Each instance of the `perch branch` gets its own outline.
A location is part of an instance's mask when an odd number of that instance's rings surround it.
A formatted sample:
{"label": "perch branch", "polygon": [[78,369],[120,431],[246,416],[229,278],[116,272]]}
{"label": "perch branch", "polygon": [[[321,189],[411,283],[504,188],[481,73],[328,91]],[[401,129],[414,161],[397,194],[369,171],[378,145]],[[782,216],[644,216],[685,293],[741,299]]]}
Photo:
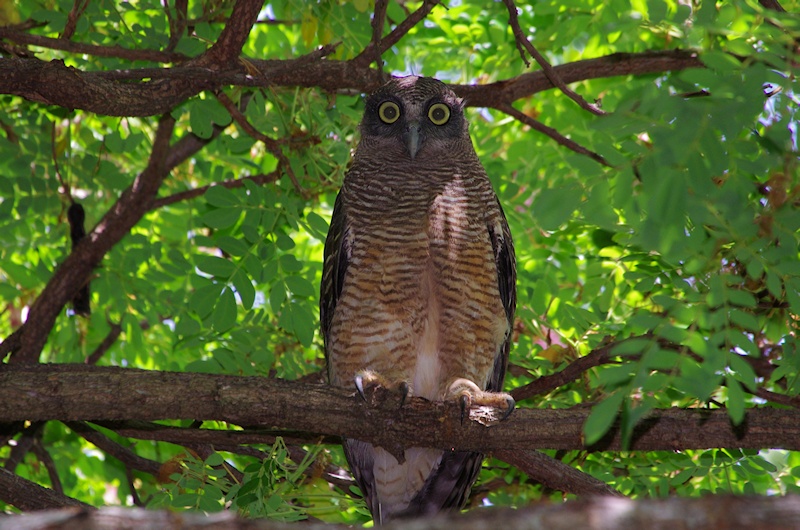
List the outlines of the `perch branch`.
{"label": "perch branch", "polygon": [[[322,385],[311,385],[259,377],[242,377],[187,373],[157,372],[79,365],[6,365],[0,368],[0,422],[61,420],[66,421],[154,420],[169,419],[220,420],[239,425],[261,425],[273,434],[304,437],[315,440],[322,436],[341,436],[372,442],[399,453],[407,445],[490,452],[500,450],[560,449],[571,450],[621,450],[619,427],[615,425],[599,443],[588,448],[583,442],[583,425],[590,411],[584,407],[562,410],[519,409],[507,420],[488,428],[473,420],[461,425],[460,409],[456,403],[429,402],[418,397],[400,407],[399,396],[379,390],[366,403],[353,392]],[[631,441],[631,450],[677,450],[727,447],[800,449],[800,410],[747,409],[745,422],[733,427],[724,409],[655,409],[636,426]]]}

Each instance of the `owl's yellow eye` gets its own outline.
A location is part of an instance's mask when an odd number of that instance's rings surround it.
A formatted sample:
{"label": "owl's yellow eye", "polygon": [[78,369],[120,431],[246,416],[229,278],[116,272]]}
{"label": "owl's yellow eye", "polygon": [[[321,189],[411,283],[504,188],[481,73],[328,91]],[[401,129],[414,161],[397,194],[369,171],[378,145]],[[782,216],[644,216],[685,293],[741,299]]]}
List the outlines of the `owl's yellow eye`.
{"label": "owl's yellow eye", "polygon": [[442,103],[436,103],[429,108],[428,113],[428,118],[436,125],[443,125],[448,122],[451,112],[448,106]]}
{"label": "owl's yellow eye", "polygon": [[399,106],[395,103],[391,101],[384,101],[379,107],[378,113],[380,118],[383,122],[387,124],[391,124],[395,122],[399,119],[400,114],[400,110]]}

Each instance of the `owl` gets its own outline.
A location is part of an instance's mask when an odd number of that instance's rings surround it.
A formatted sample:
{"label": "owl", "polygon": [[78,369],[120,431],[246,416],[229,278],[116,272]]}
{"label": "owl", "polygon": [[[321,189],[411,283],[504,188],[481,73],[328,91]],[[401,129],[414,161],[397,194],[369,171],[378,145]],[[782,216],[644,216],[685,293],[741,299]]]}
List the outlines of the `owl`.
{"label": "owl", "polygon": [[[463,102],[443,82],[430,78],[412,76],[393,79],[368,97],[360,131],[361,138],[337,198],[325,246],[320,308],[320,317],[330,385],[355,389],[364,397],[365,389],[379,386],[401,394],[404,402],[412,395],[435,401],[455,401],[461,408],[463,418],[473,407],[491,407],[503,419],[514,409],[514,399],[502,391],[516,300],[515,253],[505,215],[471,143]],[[360,440],[343,440],[344,453],[376,523],[400,517],[420,516],[463,507],[484,459],[481,453],[418,447],[407,448],[400,460],[385,450]]]}

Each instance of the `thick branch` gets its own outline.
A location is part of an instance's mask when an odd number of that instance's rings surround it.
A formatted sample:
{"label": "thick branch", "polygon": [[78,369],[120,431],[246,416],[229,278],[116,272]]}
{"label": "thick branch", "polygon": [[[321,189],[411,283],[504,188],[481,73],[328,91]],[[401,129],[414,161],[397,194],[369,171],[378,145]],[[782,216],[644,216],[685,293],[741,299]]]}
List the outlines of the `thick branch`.
{"label": "thick branch", "polygon": [[199,60],[199,64],[217,69],[227,69],[228,64],[236,61],[264,3],[263,0],[238,0],[235,5],[228,21],[216,42]]}
{"label": "thick branch", "polygon": [[[6,365],[0,371],[0,422],[52,420],[76,421],[185,419],[226,421],[239,425],[260,425],[278,432],[304,433],[308,436],[344,436],[372,442],[396,452],[408,445],[487,451],[552,448],[557,449],[621,450],[619,433],[616,427],[596,445],[587,448],[582,441],[582,427],[589,413],[589,409],[547,410],[519,409],[506,421],[489,428],[474,421],[461,425],[459,406],[454,403],[432,403],[418,398],[400,407],[399,397],[382,391],[375,393],[370,404],[364,403],[351,392],[322,385],[310,385],[258,377],[241,377],[188,373],[156,372],[81,365]],[[765,409],[748,409],[745,422],[736,428],[732,426],[724,410],[670,409],[653,411],[635,428],[630,448],[634,450],[669,450],[715,448],[771,448],[800,449],[800,411]]]}
{"label": "thick branch", "polygon": [[[619,53],[593,59],[572,62],[554,67],[554,71],[567,84],[592,79],[619,76],[650,74],[704,67],[695,52],[680,50],[670,50],[661,52],[645,52],[637,54]],[[511,79],[483,85],[464,85],[451,87],[459,96],[465,98],[469,106],[484,107],[496,107],[502,104],[508,104],[536,93],[555,88],[544,72],[538,71],[520,75]]]}
{"label": "thick branch", "polygon": [[[151,80],[140,83],[124,82],[108,78],[124,72],[129,80],[135,77],[136,70],[120,72],[86,72],[67,67],[60,61],[44,62],[37,59],[9,58],[0,61],[0,94],[15,94],[33,101],[112,116],[146,116],[166,113],[178,104],[204,90],[213,90],[226,85],[267,87],[274,86],[318,87],[330,91],[372,92],[381,82],[368,65],[360,65],[355,61],[311,60],[304,58],[282,61],[247,60],[259,70],[259,75],[250,75],[234,71],[213,71],[207,68],[192,67],[158,70],[148,69],[143,77]],[[637,54],[617,54],[558,66],[553,68],[565,83],[604,77],[647,74],[702,67],[694,52],[672,50]],[[495,108],[552,88],[552,83],[539,71],[485,85],[452,85],[453,91],[466,99],[469,106]]]}
{"label": "thick branch", "polygon": [[[618,498],[598,497],[560,503],[539,502],[520,509],[502,508],[476,509],[464,514],[451,513],[417,519],[391,521],[383,527],[387,530],[483,530],[487,528],[501,528],[505,530],[539,529],[556,530],[668,530],[692,528],[742,530],[796,528],[800,515],[800,496],[745,497],[709,495],[699,498],[680,498],[630,500]],[[167,511],[106,507],[95,511],[64,510],[7,517],[9,528],[22,527],[31,530],[72,530],[78,528],[157,528],[163,530],[204,530],[212,527],[230,530],[291,530],[298,527],[298,523],[284,523],[263,519],[238,519],[233,511],[209,514],[187,512],[179,514]],[[328,524],[313,520],[302,523],[303,530],[340,530],[351,526]]]}

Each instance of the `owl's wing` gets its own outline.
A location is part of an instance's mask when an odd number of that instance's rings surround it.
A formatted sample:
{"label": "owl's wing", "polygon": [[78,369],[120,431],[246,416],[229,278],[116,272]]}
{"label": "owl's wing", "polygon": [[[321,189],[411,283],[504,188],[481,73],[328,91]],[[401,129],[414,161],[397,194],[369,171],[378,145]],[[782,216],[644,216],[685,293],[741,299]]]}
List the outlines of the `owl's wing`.
{"label": "owl's wing", "polygon": [[516,268],[514,247],[506,218],[499,200],[495,198],[502,222],[499,230],[490,224],[488,228],[494,254],[498,278],[498,286],[501,299],[509,324],[509,332],[498,355],[495,359],[494,368],[486,389],[495,392],[501,392],[505,375],[514,323],[514,316],[516,305]]}
{"label": "owl's wing", "polygon": [[341,192],[335,202],[332,218],[324,249],[324,258],[320,298],[320,325],[325,348],[326,361],[328,356],[330,328],[337,302],[341,293],[345,274],[348,266],[351,250],[348,243],[346,214]]}

